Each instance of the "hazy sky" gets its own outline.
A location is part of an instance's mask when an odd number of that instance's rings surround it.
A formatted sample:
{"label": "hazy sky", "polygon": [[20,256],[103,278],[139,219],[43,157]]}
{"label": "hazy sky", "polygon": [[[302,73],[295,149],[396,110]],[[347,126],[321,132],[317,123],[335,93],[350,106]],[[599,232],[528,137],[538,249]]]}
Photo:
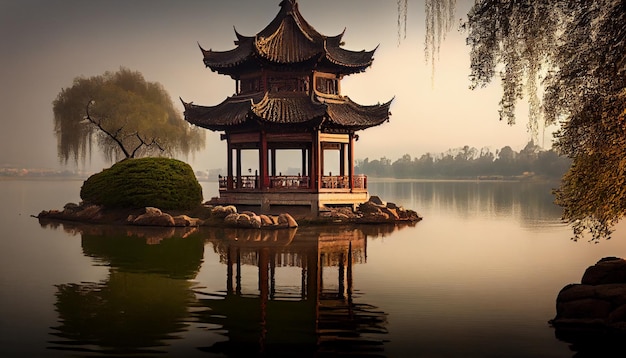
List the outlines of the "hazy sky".
{"label": "hazy sky", "polygon": [[[2,129],[0,133],[0,166],[9,165],[25,167],[59,167],[53,130],[52,102],[62,88],[69,87],[76,76],[92,76],[124,67],[141,72],[147,80],[161,82],[183,112],[178,97],[204,105],[216,105],[234,92],[234,80],[214,73],[204,67],[198,43],[206,49],[227,50],[234,48],[234,29],[245,35],[254,35],[268,24],[278,12],[280,0],[199,0],[187,1],[145,0],[0,0],[0,75],[1,83],[0,104]],[[455,30],[446,37],[436,66],[435,79],[431,84],[430,66],[424,62],[424,39],[423,0],[410,1],[407,38],[398,45],[396,0],[299,0],[300,11],[310,24],[324,35],[335,35],[345,30],[345,48],[352,50],[369,50],[379,45],[373,65],[366,72],[346,77],[341,85],[343,94],[364,105],[387,101],[395,96],[390,122],[361,132],[356,151],[356,159],[385,157],[395,159],[407,153],[415,157],[427,152],[436,153],[465,145],[477,147],[489,146],[493,151],[507,145],[520,150],[530,138],[526,129],[525,104],[521,103],[518,124],[512,127],[498,120],[497,107],[501,88],[497,81],[487,88],[473,91],[468,90],[469,57],[463,34]],[[208,131],[206,150],[186,159],[196,170],[225,167],[225,144],[219,141],[219,134]],[[103,165],[100,153],[95,153],[90,168],[98,171]],[[457,18],[464,18],[470,2],[460,0]],[[545,133],[544,144],[549,147],[552,129]]]}

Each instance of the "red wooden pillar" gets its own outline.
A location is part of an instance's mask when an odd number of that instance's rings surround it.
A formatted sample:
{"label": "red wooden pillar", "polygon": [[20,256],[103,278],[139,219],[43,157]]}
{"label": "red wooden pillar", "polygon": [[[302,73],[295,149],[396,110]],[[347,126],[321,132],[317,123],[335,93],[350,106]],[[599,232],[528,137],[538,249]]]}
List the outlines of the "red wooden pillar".
{"label": "red wooden pillar", "polygon": [[230,142],[230,138],[227,143],[227,189],[232,191],[233,187],[233,157],[232,153],[233,149]]}
{"label": "red wooden pillar", "polygon": [[351,190],[354,189],[354,134],[350,132],[349,136],[348,151],[348,170],[349,182],[349,186]]}
{"label": "red wooden pillar", "polygon": [[340,171],[339,175],[341,176],[345,176],[346,158],[346,144],[344,143],[340,143],[339,156],[340,154],[339,163]]}
{"label": "red wooden pillar", "polygon": [[261,131],[260,136],[259,161],[260,171],[259,176],[260,174],[261,181],[260,188],[264,189],[269,187],[269,183],[268,152],[268,147],[267,142],[266,135],[265,131]]}
{"label": "red wooden pillar", "polygon": [[242,155],[241,148],[236,148],[236,187],[238,188],[242,188]]}
{"label": "red wooden pillar", "polygon": [[314,131],[312,140],[311,161],[311,170],[310,174],[311,180],[311,188],[317,191],[321,188],[321,170],[322,170],[320,162],[321,160],[321,148],[319,136],[319,131]]}

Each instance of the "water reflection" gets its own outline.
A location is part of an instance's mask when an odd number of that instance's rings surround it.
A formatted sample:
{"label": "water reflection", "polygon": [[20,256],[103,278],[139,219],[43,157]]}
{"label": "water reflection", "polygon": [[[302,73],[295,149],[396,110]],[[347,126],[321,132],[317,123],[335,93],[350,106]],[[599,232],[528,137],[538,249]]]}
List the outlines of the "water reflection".
{"label": "water reflection", "polygon": [[166,340],[175,338],[177,334],[185,330],[189,314],[187,308],[195,299],[189,279],[196,277],[202,263],[204,243],[199,236],[182,237],[170,229],[138,229],[68,224],[62,224],[64,231],[80,234],[83,254],[111,267],[108,278],[101,282],[82,282],[56,285],[56,310],[59,316],[59,324],[52,328],[52,335],[57,338],[51,342],[51,349],[70,351],[124,354],[151,353],[158,352],[158,347],[166,346]]}
{"label": "water reflection", "polygon": [[[200,321],[226,328],[224,335],[229,339],[201,349],[231,356],[240,356],[261,353],[271,356],[281,355],[320,356],[344,353],[373,356],[382,355],[387,322],[386,314],[376,307],[355,300],[352,265],[365,264],[367,256],[367,237],[361,229],[343,229],[320,231],[299,229],[296,239],[284,232],[274,236],[233,230],[212,232],[208,239],[220,256],[221,261],[227,265],[227,273],[224,296],[201,298],[199,304],[207,309],[196,314]],[[242,293],[242,265],[256,266],[258,276],[258,287],[255,293]],[[299,288],[276,279],[276,271],[278,267],[295,268],[299,271]],[[326,284],[324,270],[336,269],[335,283]]]}
{"label": "water reflection", "polygon": [[438,181],[434,182],[420,181],[407,181],[405,182],[373,182],[369,183],[370,192],[389,201],[393,201],[406,207],[414,208],[428,219],[428,214],[444,212],[448,215],[452,214],[465,219],[471,219],[482,218],[495,219],[501,218],[505,219],[516,218],[525,227],[534,227],[552,225],[560,219],[563,210],[555,204],[552,189],[556,187],[558,183],[510,182],[458,181]]}
{"label": "water reflection", "polygon": [[[360,228],[295,229],[270,231],[204,228],[192,232],[163,229],[123,228],[42,222],[42,226],[55,227],[80,236],[84,255],[93,258],[96,264],[110,266],[108,277],[100,282],[65,283],[56,285],[56,309],[59,323],[51,328],[50,349],[81,353],[130,354],[167,353],[172,341],[184,339],[185,333],[193,330],[207,337],[193,347],[199,353],[212,353],[229,356],[260,355],[277,356],[281,355],[322,356],[344,353],[383,357],[387,331],[387,313],[363,301],[354,286],[353,266],[367,263],[367,235],[387,235],[398,228],[391,226],[367,226]],[[223,280],[194,283],[202,267],[206,249],[209,245],[218,256],[224,271]],[[256,282],[253,289],[245,284],[251,280]]]}

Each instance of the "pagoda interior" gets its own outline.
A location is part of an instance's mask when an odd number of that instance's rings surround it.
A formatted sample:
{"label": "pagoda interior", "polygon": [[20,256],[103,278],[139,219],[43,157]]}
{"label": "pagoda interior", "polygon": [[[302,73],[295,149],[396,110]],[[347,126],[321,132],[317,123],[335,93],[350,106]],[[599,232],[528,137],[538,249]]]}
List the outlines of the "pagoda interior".
{"label": "pagoda interior", "polygon": [[[230,76],[235,82],[235,94],[215,106],[203,106],[183,101],[186,120],[194,125],[221,133],[221,139],[227,142],[227,175],[219,178],[219,198],[215,198],[215,203],[259,206],[266,210],[275,205],[307,205],[315,213],[327,206],[355,206],[368,200],[367,177],[354,173],[354,147],[358,136],[357,131],[380,125],[389,119],[391,101],[374,105],[359,105],[341,93],[341,80],[345,76],[362,72],[372,64],[374,51],[353,51],[342,48],[343,33],[335,36],[325,36],[316,31],[300,14],[296,0],[285,0],[280,3],[280,11],[266,27],[254,36],[243,36],[236,31],[235,49],[224,51],[202,50],[204,65],[219,74]],[[283,175],[277,172],[277,151],[301,152],[299,175]],[[242,151],[254,151],[258,153],[258,172],[245,174],[242,170]],[[331,155],[338,155],[339,173],[325,173],[325,158]]]}

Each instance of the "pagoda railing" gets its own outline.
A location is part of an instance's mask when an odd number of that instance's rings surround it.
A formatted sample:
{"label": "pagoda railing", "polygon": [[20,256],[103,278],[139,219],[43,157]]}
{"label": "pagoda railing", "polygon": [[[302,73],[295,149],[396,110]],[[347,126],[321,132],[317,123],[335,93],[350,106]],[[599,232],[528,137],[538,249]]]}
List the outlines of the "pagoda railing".
{"label": "pagoda railing", "polygon": [[309,189],[310,185],[310,178],[306,176],[270,176],[270,188],[277,189]]}
{"label": "pagoda railing", "polygon": [[[310,189],[310,177],[306,176],[279,176],[269,176],[269,189],[278,190],[305,190]],[[231,177],[232,183],[232,188],[238,190],[253,190],[261,188],[260,176],[251,175],[238,177]],[[321,189],[350,189],[350,176],[321,176]],[[357,175],[353,177],[352,190],[367,190],[367,177],[364,175]],[[220,176],[218,180],[219,184],[219,190],[228,190],[229,186],[229,177],[225,176]]]}
{"label": "pagoda railing", "polygon": [[[350,189],[350,176],[323,176],[321,183],[321,189]],[[353,177],[352,190],[363,190],[367,189],[367,177],[364,175],[357,175]]]}

